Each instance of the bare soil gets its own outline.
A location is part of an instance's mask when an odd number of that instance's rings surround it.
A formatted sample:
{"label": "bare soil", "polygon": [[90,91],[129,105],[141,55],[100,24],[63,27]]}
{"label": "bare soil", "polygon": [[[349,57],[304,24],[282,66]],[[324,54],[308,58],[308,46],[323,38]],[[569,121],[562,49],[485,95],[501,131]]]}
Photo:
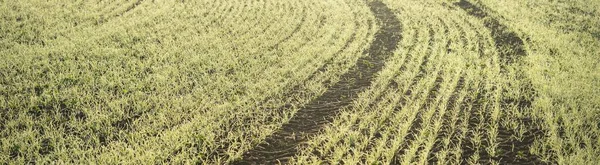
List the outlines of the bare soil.
{"label": "bare soil", "polygon": [[309,137],[320,131],[324,126],[332,121],[342,108],[350,106],[353,100],[358,97],[358,94],[368,88],[375,77],[375,73],[381,71],[387,58],[392,55],[397,48],[397,44],[401,39],[401,24],[392,11],[383,2],[375,1],[368,4],[375,16],[380,27],[376,34],[373,42],[368,50],[363,53],[367,55],[360,57],[355,65],[347,72],[341,76],[340,81],[329,87],[325,93],[310,102],[301,109],[285,124],[277,132],[266,138],[264,142],[244,154],[242,159],[232,164],[269,164],[286,163],[288,159],[296,154],[298,150],[298,145],[303,142]]}
{"label": "bare soil", "polygon": [[[491,159],[503,164],[545,164],[539,157],[530,153],[529,150],[535,139],[539,138],[544,135],[544,132],[536,126],[532,119],[526,118],[517,119],[521,125],[527,130],[522,139],[517,139],[512,135],[517,135],[517,131],[501,126],[498,127],[499,133],[497,139],[499,140],[498,155],[492,156],[483,151],[476,151],[466,145],[467,143],[462,147],[464,151],[463,158],[466,161],[474,152],[479,152],[481,157],[478,163],[489,164]],[[464,10],[470,15],[478,18],[484,20],[484,26],[490,30],[492,38],[494,39],[496,48],[499,52],[502,70],[508,65],[516,64],[521,58],[527,55],[522,39],[515,33],[509,30],[507,26],[502,24],[497,20],[479,7],[465,0],[453,4]],[[503,110],[509,106],[516,106],[521,110],[530,109],[535,97],[535,91],[529,81],[523,77],[519,77],[525,84],[520,86],[521,90],[528,93],[525,94],[533,97],[509,98],[503,98],[502,103]],[[486,122],[474,118],[469,121],[469,126],[473,126],[480,122]],[[468,142],[470,139],[464,139]]]}

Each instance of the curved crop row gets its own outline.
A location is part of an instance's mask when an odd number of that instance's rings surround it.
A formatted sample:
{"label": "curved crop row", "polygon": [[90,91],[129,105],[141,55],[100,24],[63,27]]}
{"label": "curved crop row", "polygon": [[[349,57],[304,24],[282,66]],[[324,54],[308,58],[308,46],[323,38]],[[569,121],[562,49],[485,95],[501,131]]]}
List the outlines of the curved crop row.
{"label": "curved crop row", "polygon": [[[515,96],[524,95],[514,90],[519,81],[504,72],[505,68],[510,68],[497,48],[498,42],[480,20],[469,18],[465,12],[447,4],[430,2],[402,1],[385,1],[389,6],[396,9],[398,17],[403,21],[405,32],[416,35],[404,38],[396,57],[387,63],[381,77],[376,80],[381,83],[387,82],[386,77],[392,76],[394,82],[392,86],[374,86],[355,101],[356,107],[345,111],[321,134],[310,141],[296,158],[295,162],[299,164],[320,162],[349,164],[383,162],[395,164],[426,163],[454,164],[495,162],[500,163],[539,162],[534,155],[516,145],[522,144],[531,145],[537,133],[527,127],[530,123],[523,123],[522,117],[516,116],[515,112],[525,113],[520,105],[505,101]],[[369,93],[383,91],[384,95],[379,98]]]}
{"label": "curved crop row", "polygon": [[[338,81],[338,77],[345,72],[368,46],[373,34],[373,19],[368,14],[370,9],[356,1],[221,1],[80,1],[72,4],[64,2],[70,7],[102,13],[104,20],[100,25],[91,20],[72,29],[45,29],[50,33],[61,34],[55,39],[45,41],[45,45],[20,45],[13,40],[1,40],[9,49],[1,50],[4,61],[0,63],[0,81],[1,145],[0,160],[6,162],[48,162],[61,161],[68,163],[98,162],[102,163],[121,162],[139,163],[162,162],[186,162],[223,163],[239,158],[242,153],[260,142],[289,119],[299,107],[324,91],[325,87]],[[66,14],[41,9],[39,13]],[[45,3],[31,4],[26,5],[38,7]],[[44,6],[48,9],[56,9],[56,6]],[[22,5],[11,1],[8,5]]]}
{"label": "curved crop row", "polygon": [[420,0],[251,0],[88,0],[32,0],[28,1],[0,0],[0,149],[0,161],[12,164],[87,164],[91,162],[102,164],[247,164],[489,164],[588,164],[598,159],[600,120],[597,73],[598,27],[593,27],[599,3],[588,0],[579,2],[534,0],[530,1],[452,0],[448,1]]}

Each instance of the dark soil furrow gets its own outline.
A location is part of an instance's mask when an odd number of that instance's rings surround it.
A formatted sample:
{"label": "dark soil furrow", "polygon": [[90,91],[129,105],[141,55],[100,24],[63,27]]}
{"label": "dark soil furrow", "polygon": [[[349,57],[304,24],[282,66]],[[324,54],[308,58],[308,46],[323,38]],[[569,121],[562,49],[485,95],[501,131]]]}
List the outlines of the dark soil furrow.
{"label": "dark soil furrow", "polygon": [[[305,107],[301,109],[291,118],[289,122],[283,125],[281,129],[265,139],[265,142],[244,154],[242,160],[233,164],[263,164],[286,163],[287,159],[284,158],[296,154],[298,145],[302,142],[306,141],[306,137],[313,135],[320,130],[323,125],[330,122],[337,114],[339,110],[349,105],[358,95],[358,93],[363,91],[370,86],[375,74],[383,68],[383,62],[394,52],[397,47],[397,43],[401,40],[401,25],[399,21],[389,8],[383,2],[375,1],[368,4],[378,21],[380,28],[377,32],[370,48],[365,53],[369,56],[363,56],[358,59],[357,64],[350,68],[348,72],[342,75],[339,81],[317,98],[308,103]],[[269,154],[287,149],[285,156]]]}
{"label": "dark soil furrow", "polygon": [[[467,147],[466,144],[469,143],[462,138],[469,135],[468,119],[471,118],[472,114],[473,108],[468,105],[473,102],[471,95],[467,95],[460,100],[457,100],[457,105],[459,110],[457,119],[453,122],[458,124],[455,131],[450,138],[450,142],[452,146],[460,150],[460,153],[455,153],[458,155],[450,155],[460,160],[465,155],[463,150]],[[462,89],[469,91],[466,93],[473,93],[472,89],[469,88],[473,82],[466,82],[463,76],[458,82]]]}
{"label": "dark soil furrow", "polygon": [[[321,69],[312,73],[308,79],[289,87],[282,90],[284,96],[301,94],[305,95],[309,93],[303,93],[302,85],[314,80],[314,76],[318,74]],[[136,114],[131,117],[125,118],[111,124],[118,129],[114,132],[119,132],[119,130],[127,130],[131,131],[132,127],[135,127],[131,124],[143,115],[145,115],[146,111],[140,114]],[[292,108],[291,105],[298,103],[298,100],[291,100],[286,105],[277,107],[269,107],[265,108],[265,112],[276,113],[281,113],[286,110]],[[355,40],[356,33],[353,33],[351,37],[346,42],[343,48],[335,53],[322,67],[326,67],[333,62],[333,58],[343,52],[343,50],[347,49],[351,43]],[[217,156],[231,146],[226,144],[219,147],[212,152],[206,154],[209,156]],[[268,97],[260,101],[255,104],[259,106],[267,104],[270,100],[276,96]],[[308,43],[306,42],[293,49],[296,50],[302,48]],[[233,122],[236,123],[246,123],[248,122],[243,122]],[[271,123],[273,121],[266,121],[267,123]],[[183,123],[179,123],[174,125],[179,125]],[[241,126],[244,127],[250,127],[248,126]],[[307,95],[302,97],[308,97]],[[239,117],[234,119],[240,119]],[[180,152],[174,152],[176,154]],[[168,126],[164,129],[169,128]]]}
{"label": "dark soil furrow", "polygon": [[520,139],[514,136],[518,135],[517,130],[510,129],[503,126],[499,126],[497,135],[499,152],[497,156],[491,158],[497,161],[501,164],[554,164],[555,163],[544,162],[536,155],[532,155],[530,152],[530,146],[534,143],[535,139],[541,138],[545,133],[544,131],[536,127],[532,120],[529,118],[524,118],[522,119],[518,119],[521,123],[521,125],[526,127],[525,132]]}
{"label": "dark soil furrow", "polygon": [[[113,123],[110,125],[116,128],[115,132],[118,132],[122,130],[135,131],[135,126],[132,124],[149,111],[144,111],[144,112],[133,114],[126,117]],[[300,91],[301,91],[300,85],[312,80],[314,79],[310,78],[303,81],[297,85],[291,88],[287,88],[282,91],[288,91],[284,95],[291,95]],[[285,109],[291,108],[291,104],[287,104],[283,106],[268,110],[267,111],[275,112],[274,109],[276,109],[276,112],[282,112],[284,108]],[[351,38],[345,44],[344,49],[346,49],[354,40],[356,33],[353,33]],[[263,100],[258,102],[257,105],[263,105],[267,103],[272,97],[267,97]],[[297,50],[308,44],[308,42],[306,42],[293,49]],[[164,129],[183,124],[184,123],[177,123],[172,126],[166,127]],[[220,148],[214,151],[218,151],[226,148],[230,146],[218,147]],[[339,50],[334,56],[342,52],[344,50]],[[296,27],[296,30],[298,30],[301,24]],[[318,72],[314,72],[311,76],[317,73]],[[297,102],[296,100],[291,102]],[[268,24],[270,25],[266,27],[268,27],[272,24]],[[216,154],[216,152],[211,154]],[[287,36],[290,37],[292,36]]]}
{"label": "dark soil furrow", "polygon": [[[406,66],[407,64],[412,58],[411,54],[414,50],[417,44],[418,31],[414,34],[413,41],[407,50],[406,56],[404,60],[404,61],[399,68],[400,70],[396,72],[392,78],[388,83],[384,91],[398,91],[399,89],[399,85],[393,80],[396,78],[406,70]],[[365,147],[365,151],[367,151],[371,150],[373,146],[375,141],[381,138],[380,132],[375,132],[374,135],[378,135],[379,136],[374,136],[369,139],[370,143]],[[383,98],[381,98],[385,95],[380,94],[376,101],[370,104],[369,103],[369,107],[373,107],[377,105],[376,103],[380,103]],[[379,120],[389,120],[389,118],[383,118]],[[392,93],[394,92],[389,92]],[[390,101],[389,99],[388,102]],[[392,104],[394,103],[389,103]],[[386,122],[381,122],[384,123]],[[363,162],[365,161],[364,159]]]}
{"label": "dark soil furrow", "polygon": [[465,10],[468,14],[483,20],[484,22],[484,26],[490,30],[493,40],[494,38],[496,48],[498,49],[499,56],[502,63],[509,65],[516,62],[520,60],[520,58],[527,55],[524,46],[523,42],[519,36],[515,32],[510,31],[508,27],[502,24],[496,19],[490,16],[484,11],[478,7],[465,0],[461,0],[460,2],[455,3],[455,5]]}
{"label": "dark soil furrow", "polygon": [[[396,90],[395,89],[389,85],[387,85],[381,90],[382,92],[376,94],[375,99],[369,100],[368,105],[369,103],[369,107],[372,107],[376,105],[384,105],[395,104],[391,101],[394,100],[389,96],[394,95],[395,91],[392,90]],[[362,129],[357,127],[357,126],[361,121],[363,119],[358,119],[357,121],[353,122],[354,128],[352,129],[360,130],[361,134],[368,137],[368,141],[371,142],[379,138],[381,138],[381,134],[379,131],[381,130],[371,131],[368,129]],[[364,148],[355,148],[353,147],[354,150],[361,150],[368,151],[370,147],[371,149],[372,144],[370,143]],[[380,116],[379,120],[389,121],[389,116]],[[350,156],[351,152],[351,150],[346,150],[348,151],[344,153],[342,157]],[[343,139],[340,141],[336,141],[340,145],[346,145],[344,144],[348,142]],[[320,156],[320,159],[324,160],[326,158],[325,156],[321,154],[316,154]],[[366,161],[363,157],[362,162]],[[378,126],[380,128],[381,128],[379,124]],[[340,162],[338,163],[342,163],[344,162]],[[394,92],[389,92],[392,91]],[[370,108],[373,109],[375,108]]]}
{"label": "dark soil furrow", "polygon": [[[482,92],[472,88],[470,93],[473,93],[465,99],[463,103],[463,107],[467,109],[462,110],[469,114],[464,117],[462,122],[465,122],[463,126],[466,126],[468,132],[463,132],[461,147],[462,154],[461,157],[461,161],[464,163],[469,162],[469,160],[473,155],[477,155],[482,156],[479,154],[483,153],[482,148],[476,148],[482,146],[475,142],[475,136],[482,136],[486,136],[479,134],[482,132],[476,127],[483,123],[479,120],[479,116],[481,112],[486,111],[482,109],[481,105],[485,101],[481,99],[484,98],[485,93],[479,93]],[[481,137],[480,140],[485,140]]]}
{"label": "dark soil furrow", "polygon": [[[283,96],[296,95],[303,95],[299,98],[304,98],[309,97],[310,93],[305,92],[303,87],[307,82],[314,81],[321,69],[318,69],[311,74],[308,78],[294,85],[290,83],[289,87],[282,90]],[[299,104],[299,100],[290,100],[286,105],[275,107],[264,107],[264,111],[273,114],[272,116],[280,116],[274,114],[280,114],[289,109],[294,105]],[[328,59],[326,63],[321,66],[321,68],[329,66],[333,63],[333,58],[343,52],[355,39],[356,33],[353,33],[351,37],[346,42],[343,48],[335,53],[332,57]],[[207,154],[209,156],[217,156],[231,146],[227,144],[219,146],[214,152]],[[271,101],[271,99],[277,96],[273,96],[271,97],[267,97],[263,100],[256,102],[258,106],[264,105]],[[277,153],[294,149],[294,147],[290,147],[273,153],[269,152],[261,152],[264,154],[268,154],[277,155]],[[313,107],[309,109],[314,109],[327,108],[327,106],[322,107]],[[299,49],[308,43],[304,43],[294,49]],[[273,121],[263,121],[266,123],[273,123]],[[236,123],[248,123],[241,121],[239,122],[233,122]],[[249,125],[245,125],[244,128],[249,127]],[[317,125],[322,123],[316,123]],[[239,118],[234,118],[235,120]]]}
{"label": "dark soil furrow", "polygon": [[[490,158],[486,158],[487,152],[479,152],[483,154],[480,163],[484,163],[488,161],[483,159],[489,159],[494,160],[502,164],[542,164],[540,157],[529,153],[529,148],[533,143],[535,139],[545,134],[533,123],[531,119],[518,119],[521,125],[527,129],[527,132],[522,140],[517,140],[511,136],[516,135],[515,130],[511,130],[504,127],[500,126],[498,130],[499,132],[498,136],[500,153],[496,156]],[[508,27],[502,24],[496,19],[492,17],[479,7],[465,0],[454,4],[461,8],[471,15],[484,20],[484,26],[490,29],[491,35],[495,42],[495,46],[499,54],[501,64],[501,68],[503,72],[507,66],[514,64],[520,61],[521,57],[528,55],[524,48],[523,41],[513,32],[508,29]],[[507,109],[511,106],[518,106],[519,110],[523,111],[531,108],[531,104],[535,97],[535,92],[529,80],[525,77],[516,77],[524,83],[517,87],[521,89],[524,93],[522,97],[516,98],[503,97],[501,103],[502,109]]]}

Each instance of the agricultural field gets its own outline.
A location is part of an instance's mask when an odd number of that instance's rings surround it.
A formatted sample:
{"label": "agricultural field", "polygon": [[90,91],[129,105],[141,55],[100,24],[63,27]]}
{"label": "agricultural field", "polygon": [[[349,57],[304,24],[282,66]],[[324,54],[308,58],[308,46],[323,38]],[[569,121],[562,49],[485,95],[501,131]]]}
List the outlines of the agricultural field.
{"label": "agricultural field", "polygon": [[600,0],[565,1],[557,0],[292,0],[98,0],[78,1],[56,0],[0,0],[0,164],[484,164],[597,164],[600,160]]}

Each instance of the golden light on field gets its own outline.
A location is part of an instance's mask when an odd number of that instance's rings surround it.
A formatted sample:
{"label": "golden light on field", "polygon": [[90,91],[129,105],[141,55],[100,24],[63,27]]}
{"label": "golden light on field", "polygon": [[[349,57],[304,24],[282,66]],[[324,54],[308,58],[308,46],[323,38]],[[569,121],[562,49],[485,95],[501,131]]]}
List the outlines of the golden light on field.
{"label": "golden light on field", "polygon": [[573,1],[415,0],[255,0],[251,1],[229,0],[141,0],[91,1],[0,0],[0,164],[49,164],[153,164],[162,163],[185,164],[518,164],[592,164],[600,161],[600,63],[598,56],[600,52],[600,2],[592,0]]}

